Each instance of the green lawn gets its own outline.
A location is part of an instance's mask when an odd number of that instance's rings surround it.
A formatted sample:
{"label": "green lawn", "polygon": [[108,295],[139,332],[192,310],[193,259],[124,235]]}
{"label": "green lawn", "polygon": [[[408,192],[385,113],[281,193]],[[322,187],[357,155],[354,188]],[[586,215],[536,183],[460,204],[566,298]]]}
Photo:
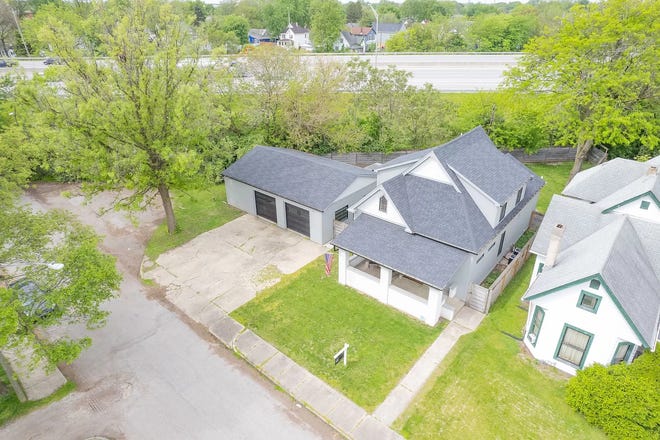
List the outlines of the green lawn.
{"label": "green lawn", "polygon": [[[541,191],[536,210],[545,214],[551,199],[554,194],[561,194],[568,181],[568,177],[573,164],[572,162],[566,162],[555,164],[526,164],[532,171],[544,179],[546,183]],[[591,166],[586,162],[583,170]]]}
{"label": "green lawn", "polygon": [[[325,277],[323,258],[319,258],[291,276],[285,276],[281,282],[260,294],[253,300],[232,313],[233,317],[278,348],[282,352],[344,394],[368,411],[374,410],[383,400],[424,351],[440,333],[441,325],[432,328],[349,288],[338,284],[336,272]],[[348,366],[334,365],[333,356],[345,343],[350,344],[348,355]]]}
{"label": "green lawn", "polygon": [[461,338],[440,366],[435,376],[394,426],[407,438],[422,439],[605,439],[604,434],[592,427],[563,401],[566,377],[550,368],[543,367],[523,352],[522,343],[502,333],[502,331],[521,337],[527,313],[518,307],[522,295],[527,287],[533,265],[531,258],[509,285],[477,330]]}
{"label": "green lawn", "polygon": [[201,189],[185,191],[174,191],[173,196],[174,209],[179,231],[171,236],[167,232],[167,227],[165,223],[161,224],[155,231],[147,245],[145,253],[150,259],[154,260],[162,253],[185,243],[205,232],[218,227],[240,216],[242,212],[227,204],[224,184]]}
{"label": "green lawn", "polygon": [[6,389],[6,394],[0,394],[0,427],[8,422],[37,408],[44,406],[61,399],[67,395],[75,389],[75,384],[72,382],[68,382],[50,396],[37,401],[27,402],[20,402],[13,391],[10,385],[4,370],[0,367],[0,381]]}

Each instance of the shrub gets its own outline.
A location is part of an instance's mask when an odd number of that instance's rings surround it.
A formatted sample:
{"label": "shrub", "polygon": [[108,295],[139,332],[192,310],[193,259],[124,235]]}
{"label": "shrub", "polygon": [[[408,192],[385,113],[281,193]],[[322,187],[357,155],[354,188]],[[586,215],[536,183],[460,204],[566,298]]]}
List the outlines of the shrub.
{"label": "shrub", "polygon": [[577,411],[583,414],[588,422],[602,429],[613,439],[660,439],[660,354],[646,352],[630,365],[622,364],[607,367],[597,364],[580,371],[567,383],[566,402]]}

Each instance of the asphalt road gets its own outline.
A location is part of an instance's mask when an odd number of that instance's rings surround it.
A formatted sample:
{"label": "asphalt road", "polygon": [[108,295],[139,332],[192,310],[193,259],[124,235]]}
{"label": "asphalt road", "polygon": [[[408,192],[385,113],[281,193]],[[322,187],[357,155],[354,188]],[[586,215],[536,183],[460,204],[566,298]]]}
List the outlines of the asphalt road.
{"label": "asphalt road", "polygon": [[[379,53],[373,54],[360,55],[359,58],[364,59],[381,68],[391,65],[411,73],[409,84],[420,87],[429,82],[436,90],[451,92],[487,90],[494,90],[503,81],[503,73],[510,67],[516,64],[520,54],[431,54],[399,55]],[[45,66],[42,59],[36,59],[27,61],[19,61],[20,65],[28,75],[44,72]],[[311,55],[305,57],[311,64],[320,60],[337,60],[346,62],[354,57],[349,55]]]}
{"label": "asphalt road", "polygon": [[97,216],[95,209],[110,202],[108,194],[86,206],[80,196],[66,198],[59,194],[66,189],[76,191],[75,187],[56,184],[43,184],[29,191],[24,200],[37,209],[61,208],[70,210],[85,223],[92,225],[104,238],[103,249],[118,257],[118,265],[124,277],[119,296],[105,305],[111,314],[106,327],[91,331],[81,328],[69,328],[72,335],[88,334],[93,338],[93,346],[62,372],[77,383],[77,390],[62,400],[24,416],[0,429],[0,439],[84,439],[94,436],[104,436],[111,439],[171,440],[222,439],[336,439],[341,437],[323,422],[280,391],[222,346],[210,338],[204,329],[198,328],[169,308],[154,289],[150,291],[141,284],[137,275],[146,239],[161,218],[160,210],[152,210],[139,215],[139,227],[134,226],[122,213],[111,212],[102,217]]}

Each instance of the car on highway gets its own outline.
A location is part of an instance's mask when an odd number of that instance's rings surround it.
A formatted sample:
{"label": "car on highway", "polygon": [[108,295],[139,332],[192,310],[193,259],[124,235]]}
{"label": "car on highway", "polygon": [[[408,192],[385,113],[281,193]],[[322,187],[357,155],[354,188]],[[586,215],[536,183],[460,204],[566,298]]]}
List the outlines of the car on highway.
{"label": "car on highway", "polygon": [[57,65],[62,64],[62,61],[58,58],[49,57],[45,59],[43,63],[46,65]]}
{"label": "car on highway", "polygon": [[26,316],[32,318],[36,321],[45,319],[56,310],[56,306],[48,302],[42,289],[39,288],[35,282],[26,278],[23,278],[8,285],[9,287],[15,291],[19,300],[23,306],[23,311]]}
{"label": "car on highway", "polygon": [[8,67],[12,67],[18,65],[18,63],[16,60],[10,59],[0,59],[0,68]]}

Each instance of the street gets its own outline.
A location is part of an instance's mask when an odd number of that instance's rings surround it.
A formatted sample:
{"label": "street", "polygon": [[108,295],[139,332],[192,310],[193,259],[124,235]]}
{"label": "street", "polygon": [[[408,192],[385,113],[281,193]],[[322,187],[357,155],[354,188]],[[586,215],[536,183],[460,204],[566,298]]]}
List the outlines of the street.
{"label": "street", "polygon": [[[504,72],[510,67],[515,65],[520,55],[515,53],[505,54],[415,54],[369,53],[371,54],[358,55],[358,59],[367,60],[382,69],[390,65],[412,73],[409,84],[420,88],[429,82],[436,90],[447,92],[471,92],[481,90],[495,90],[502,82]],[[41,58],[32,60],[19,60],[19,64],[30,78],[34,73],[42,73],[46,67]],[[314,63],[320,60],[335,60],[346,62],[354,58],[355,54],[345,54],[341,55],[304,55],[304,60],[309,63]]]}
{"label": "street", "polygon": [[[110,205],[111,195],[105,194],[86,206],[73,185],[41,184],[28,191],[23,199],[37,209],[61,208],[71,210],[83,222],[92,226],[104,236],[103,249],[118,257],[118,266],[124,277],[120,295],[105,306],[111,313],[106,327],[91,331],[80,328],[68,329],[75,336],[88,333],[93,339],[93,346],[71,365],[63,369],[64,375],[77,383],[77,390],[62,400],[28,414],[0,428],[0,439],[83,439],[98,435],[113,439],[257,439],[266,438],[289,439],[331,439],[340,437],[322,421],[281,392],[242,361],[162,300],[156,288],[145,288],[137,276],[146,239],[162,217],[160,209],[155,209],[139,214],[139,226],[135,226],[124,214],[111,211],[100,218],[96,213],[97,208]],[[60,195],[63,190],[69,190],[75,195],[69,198]]]}

